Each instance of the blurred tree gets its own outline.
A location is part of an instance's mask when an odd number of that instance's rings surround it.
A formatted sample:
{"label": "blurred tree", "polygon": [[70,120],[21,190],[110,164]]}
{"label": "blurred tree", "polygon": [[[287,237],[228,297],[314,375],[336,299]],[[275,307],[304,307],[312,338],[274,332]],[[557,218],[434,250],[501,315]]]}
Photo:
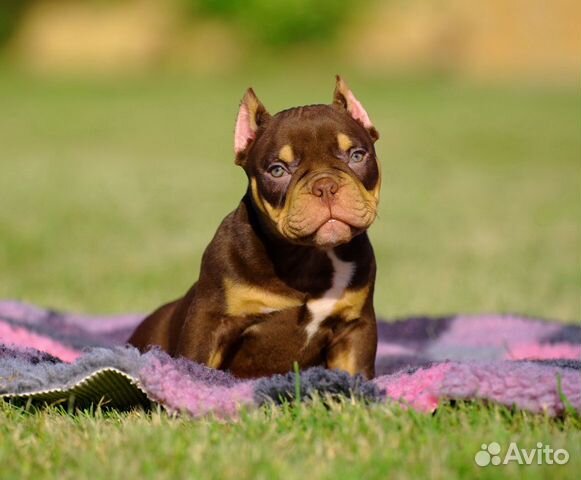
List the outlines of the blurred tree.
{"label": "blurred tree", "polygon": [[356,4],[356,0],[182,0],[191,13],[195,14],[221,17],[237,23],[247,31],[249,35],[266,44],[273,47],[318,41],[332,40],[348,17],[350,11]]}
{"label": "blurred tree", "polygon": [[32,2],[32,0],[0,0],[0,47],[7,42],[15,31],[23,15],[25,10]]}

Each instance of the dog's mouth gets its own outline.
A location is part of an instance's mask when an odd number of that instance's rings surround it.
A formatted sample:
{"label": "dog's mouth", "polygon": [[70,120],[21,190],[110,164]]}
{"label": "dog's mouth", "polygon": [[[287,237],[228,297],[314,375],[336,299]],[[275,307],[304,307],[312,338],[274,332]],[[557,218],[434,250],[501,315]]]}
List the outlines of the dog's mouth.
{"label": "dog's mouth", "polygon": [[316,245],[323,248],[333,247],[342,244],[349,242],[354,235],[354,228],[344,221],[331,217],[318,228],[316,230],[313,236],[313,240]]}
{"label": "dog's mouth", "polygon": [[373,223],[376,213],[376,209],[364,202],[346,202],[340,198],[332,205],[324,205],[318,200],[303,203],[300,208],[292,209],[288,216],[283,217],[278,225],[280,233],[289,240],[295,243],[310,245],[325,249],[332,248],[349,242],[356,236],[363,232]]}
{"label": "dog's mouth", "polygon": [[292,190],[286,201],[285,205],[278,214],[271,216],[276,228],[281,235],[292,243],[314,246],[324,249],[328,249],[350,242],[353,238],[366,230],[375,221],[377,206],[377,198],[356,181],[349,177],[340,179],[336,181],[337,186],[335,190],[322,195],[308,183],[308,178]]}
{"label": "dog's mouth", "polygon": [[318,247],[326,249],[335,247],[349,242],[352,238],[365,231],[372,221],[370,217],[373,214],[362,215],[358,212],[339,209],[329,209],[323,213],[319,211],[320,215],[313,217],[303,219],[308,226],[300,232],[293,232],[296,236],[294,237],[301,237],[298,242],[303,243],[313,244]]}

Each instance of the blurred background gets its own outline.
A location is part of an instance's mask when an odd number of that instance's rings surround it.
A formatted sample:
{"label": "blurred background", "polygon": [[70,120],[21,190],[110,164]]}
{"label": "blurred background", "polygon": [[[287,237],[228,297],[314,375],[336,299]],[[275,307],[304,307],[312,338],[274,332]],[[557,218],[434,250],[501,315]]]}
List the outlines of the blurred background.
{"label": "blurred background", "polygon": [[3,0],[0,4],[0,40],[10,61],[30,71],[46,73],[62,73],[121,74],[167,70],[191,71],[197,73],[227,73],[255,63],[259,56],[281,61],[281,56],[331,57],[346,65],[374,74],[405,70],[447,73],[489,79],[522,77],[556,81],[575,81],[579,72],[581,4],[573,0],[489,0],[477,6],[465,0],[171,0]]}
{"label": "blurred background", "polygon": [[145,311],[184,292],[196,278],[200,257],[221,219],[234,207],[246,188],[243,172],[233,166],[232,131],[238,103],[245,89],[251,85],[271,112],[295,105],[330,101],[336,72],[343,75],[366,108],[382,136],[377,147],[383,164],[384,186],[380,217],[371,233],[379,261],[377,311],[386,316],[463,311],[512,311],[573,320],[581,319],[581,143],[579,81],[581,53],[581,3],[573,0],[489,0],[479,3],[458,0],[0,0],[0,297],[16,298],[53,307],[98,312]]}

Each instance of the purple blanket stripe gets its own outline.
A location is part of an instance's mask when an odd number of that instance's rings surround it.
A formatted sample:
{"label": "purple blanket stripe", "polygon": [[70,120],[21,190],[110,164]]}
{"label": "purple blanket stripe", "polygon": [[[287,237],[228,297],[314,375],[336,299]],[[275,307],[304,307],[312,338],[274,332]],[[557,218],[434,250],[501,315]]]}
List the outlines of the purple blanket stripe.
{"label": "purple blanket stripe", "polygon": [[[377,377],[370,382],[343,372],[314,368],[301,373],[300,385],[302,398],[314,395],[355,396],[367,401],[395,401],[421,411],[432,412],[442,400],[483,400],[549,415],[564,414],[563,396],[576,410],[581,411],[581,326],[518,316],[519,315],[461,315],[435,318],[418,317],[380,323],[377,362]],[[175,359],[156,349],[141,355],[136,349],[123,345],[142,316],[138,314],[114,316],[91,316],[57,312],[14,301],[0,301],[0,394],[27,393],[52,388],[66,388],[97,370],[110,367],[123,371],[136,380],[149,398],[171,411],[188,413],[196,417],[210,414],[224,418],[234,417],[242,408],[254,407],[266,402],[277,402],[294,399],[295,379],[292,373],[254,380],[239,380],[224,372],[213,370],[185,359]]]}

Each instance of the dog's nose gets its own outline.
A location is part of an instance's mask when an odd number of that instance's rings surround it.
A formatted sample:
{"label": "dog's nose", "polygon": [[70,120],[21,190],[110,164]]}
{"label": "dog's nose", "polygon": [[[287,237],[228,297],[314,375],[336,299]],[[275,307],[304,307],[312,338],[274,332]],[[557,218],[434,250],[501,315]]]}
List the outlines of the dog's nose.
{"label": "dog's nose", "polygon": [[328,199],[332,198],[337,192],[339,188],[338,183],[330,177],[324,177],[315,181],[312,186],[312,194],[318,197]]}

